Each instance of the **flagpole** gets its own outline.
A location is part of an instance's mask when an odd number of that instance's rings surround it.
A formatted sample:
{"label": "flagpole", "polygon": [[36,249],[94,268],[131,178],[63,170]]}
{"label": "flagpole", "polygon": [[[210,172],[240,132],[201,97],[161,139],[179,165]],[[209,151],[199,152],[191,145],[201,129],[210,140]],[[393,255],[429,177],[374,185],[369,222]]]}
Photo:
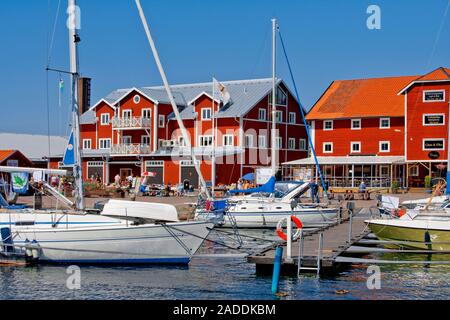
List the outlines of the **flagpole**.
{"label": "flagpole", "polygon": [[276,102],[276,36],[277,20],[272,18],[272,33],[273,31],[272,38],[273,43],[272,52],[272,87],[273,85],[272,94],[272,119],[271,142],[271,163],[273,175],[275,176],[277,172],[277,165],[278,167],[277,160],[278,151],[277,140],[277,121],[276,117],[277,113]]}

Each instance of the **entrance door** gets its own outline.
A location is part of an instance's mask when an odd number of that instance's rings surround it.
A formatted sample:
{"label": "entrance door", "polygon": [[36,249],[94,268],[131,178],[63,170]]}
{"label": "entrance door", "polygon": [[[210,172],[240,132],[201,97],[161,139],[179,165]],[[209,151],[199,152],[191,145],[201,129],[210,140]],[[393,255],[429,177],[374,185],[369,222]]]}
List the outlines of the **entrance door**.
{"label": "entrance door", "polygon": [[190,185],[194,187],[194,188],[198,188],[199,184],[199,177],[195,169],[195,167],[191,166],[182,166],[181,169],[181,183],[182,183],[186,180],[188,180]]}
{"label": "entrance door", "polygon": [[132,176],[132,169],[122,169],[121,167],[120,172],[120,176],[122,181],[126,180],[126,178],[130,176],[131,174]]}

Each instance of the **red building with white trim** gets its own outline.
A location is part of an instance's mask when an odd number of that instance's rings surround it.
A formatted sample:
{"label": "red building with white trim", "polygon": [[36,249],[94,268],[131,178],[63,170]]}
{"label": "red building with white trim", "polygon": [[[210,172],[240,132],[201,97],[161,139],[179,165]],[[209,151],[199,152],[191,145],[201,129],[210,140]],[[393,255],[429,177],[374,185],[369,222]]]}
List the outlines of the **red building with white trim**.
{"label": "red building with white trim", "polygon": [[[450,74],[450,69],[439,68],[423,76],[410,76],[334,81],[315,104],[307,116],[311,124],[311,131],[315,148],[323,167],[324,175],[333,187],[356,187],[364,180],[369,186],[382,188],[391,186],[393,181],[404,187],[423,187],[425,176],[438,177],[445,176],[447,156]],[[285,164],[291,176],[295,175],[293,169],[297,167],[315,168],[313,159],[309,158]]]}
{"label": "red building with white trim", "polygon": [[[81,142],[84,174],[86,180],[97,174],[106,182],[112,182],[118,173],[122,178],[131,174],[139,176],[146,172],[153,172],[152,182],[158,184],[176,184],[188,179],[194,185],[198,185],[198,178],[190,158],[190,152],[183,140],[166,93],[162,87],[118,89],[101,100],[81,116]],[[231,184],[247,173],[252,172],[257,168],[270,166],[270,144],[272,79],[258,79],[256,80],[230,81],[223,83],[232,98],[226,106],[216,97],[213,104],[213,83],[203,83],[172,86],[174,97],[191,140],[194,151],[200,162],[201,169],[206,181],[212,181],[211,158],[216,155],[216,184]],[[299,105],[287,86],[281,79],[277,81],[277,99],[279,143],[279,163],[307,157],[308,147],[305,129],[301,117]],[[60,157],[54,157],[51,163],[52,167],[61,166]]]}

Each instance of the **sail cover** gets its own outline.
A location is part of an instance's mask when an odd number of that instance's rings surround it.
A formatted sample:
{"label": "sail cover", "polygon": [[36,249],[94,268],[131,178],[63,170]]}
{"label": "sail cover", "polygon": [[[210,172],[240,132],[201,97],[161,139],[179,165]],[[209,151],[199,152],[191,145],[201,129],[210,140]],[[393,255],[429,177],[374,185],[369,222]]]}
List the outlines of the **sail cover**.
{"label": "sail cover", "polygon": [[228,192],[232,194],[241,193],[245,194],[260,193],[273,193],[275,190],[275,185],[276,181],[275,177],[271,177],[271,179],[265,184],[260,187],[256,188],[249,189],[245,190],[231,190]]}
{"label": "sail cover", "polygon": [[73,131],[72,133],[69,140],[67,148],[64,155],[63,164],[66,166],[73,166],[75,163],[74,141],[74,138]]}

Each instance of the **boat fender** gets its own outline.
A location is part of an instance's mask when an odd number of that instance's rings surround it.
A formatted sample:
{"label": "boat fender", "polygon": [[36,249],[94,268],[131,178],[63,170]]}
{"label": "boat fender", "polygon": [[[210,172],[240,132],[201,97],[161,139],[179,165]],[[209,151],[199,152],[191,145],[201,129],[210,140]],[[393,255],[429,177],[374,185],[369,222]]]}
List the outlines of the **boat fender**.
{"label": "boat fender", "polygon": [[37,241],[35,240],[33,240],[31,244],[32,244],[32,256],[34,260],[38,260],[40,256],[40,247]]}
{"label": "boat fender", "polygon": [[30,258],[32,258],[33,255],[31,245],[31,241],[28,239],[26,239],[25,242],[25,254],[27,259]]}
{"label": "boat fender", "polygon": [[[294,241],[296,240],[300,237],[303,226],[302,222],[295,215],[291,215],[290,220],[294,223],[297,228],[297,232],[293,235],[293,239]],[[278,222],[276,232],[277,234],[282,240],[287,241],[287,236],[285,232],[284,234],[283,227],[283,223],[289,218],[283,218]]]}

